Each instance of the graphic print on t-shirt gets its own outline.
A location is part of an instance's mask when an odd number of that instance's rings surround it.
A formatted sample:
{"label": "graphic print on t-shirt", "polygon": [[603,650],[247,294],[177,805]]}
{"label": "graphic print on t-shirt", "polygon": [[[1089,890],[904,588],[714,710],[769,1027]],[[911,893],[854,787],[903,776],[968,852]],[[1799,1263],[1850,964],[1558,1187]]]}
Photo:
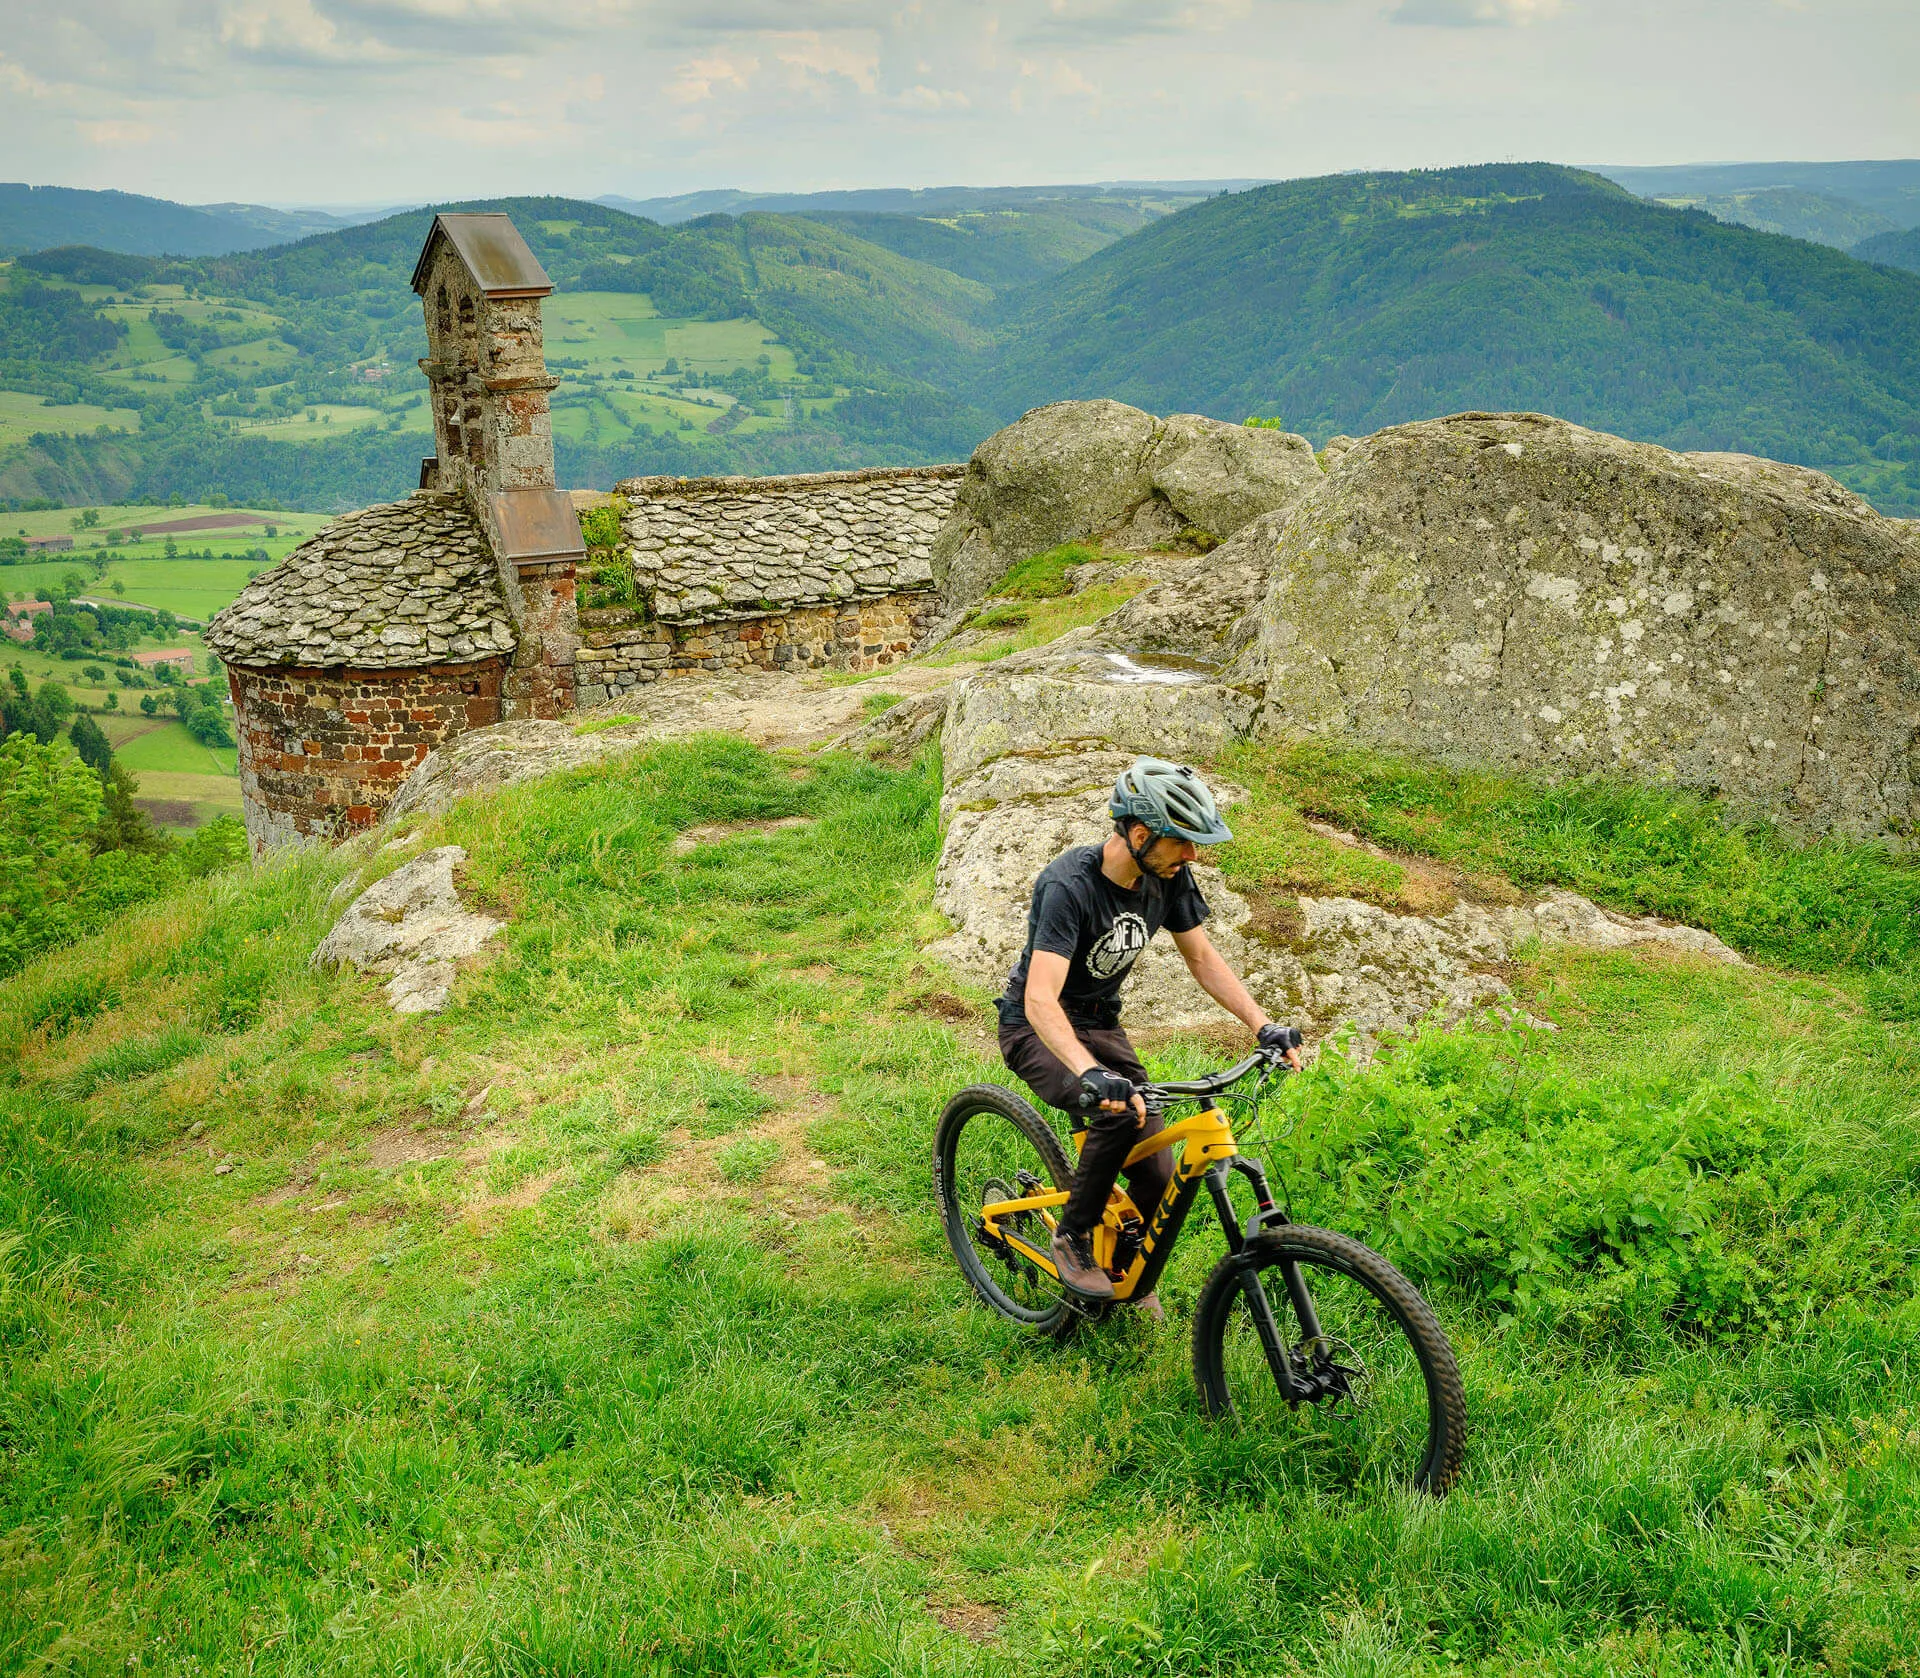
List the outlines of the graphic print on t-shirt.
{"label": "graphic print on t-shirt", "polygon": [[1149,941],[1150,932],[1144,919],[1138,913],[1122,912],[1086,953],[1086,963],[1089,974],[1097,980],[1106,980],[1127,972]]}

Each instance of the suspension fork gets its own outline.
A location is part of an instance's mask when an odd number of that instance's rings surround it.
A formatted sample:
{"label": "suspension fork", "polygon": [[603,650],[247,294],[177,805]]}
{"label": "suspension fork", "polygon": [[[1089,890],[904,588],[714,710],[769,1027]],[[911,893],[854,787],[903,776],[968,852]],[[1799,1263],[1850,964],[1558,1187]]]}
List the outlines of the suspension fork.
{"label": "suspension fork", "polygon": [[[1249,1226],[1257,1234],[1267,1225],[1289,1222],[1284,1211],[1275,1205],[1263,1170],[1258,1162],[1236,1155],[1209,1168],[1205,1179],[1231,1253],[1242,1253],[1247,1242],[1231,1204],[1227,1186],[1228,1172],[1235,1170],[1246,1176],[1256,1192],[1257,1207]],[[1312,1396],[1313,1388],[1296,1376],[1270,1302],[1256,1270],[1248,1268],[1242,1272],[1241,1286],[1271,1371],[1284,1398],[1294,1403]],[[1300,1326],[1303,1345],[1323,1338],[1316,1310],[1297,1263],[1284,1259],[1279,1266],[1294,1315]]]}

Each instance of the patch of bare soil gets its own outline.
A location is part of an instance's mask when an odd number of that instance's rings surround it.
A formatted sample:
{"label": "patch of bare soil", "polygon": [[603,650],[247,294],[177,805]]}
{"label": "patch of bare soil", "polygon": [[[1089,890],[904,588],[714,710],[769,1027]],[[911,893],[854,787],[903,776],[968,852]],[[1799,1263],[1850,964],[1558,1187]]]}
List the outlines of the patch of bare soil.
{"label": "patch of bare soil", "polygon": [[1444,915],[1462,899],[1485,906],[1514,906],[1524,901],[1524,894],[1501,876],[1467,871],[1425,855],[1389,850],[1337,826],[1307,817],[1304,824],[1317,835],[1332,842],[1396,864],[1404,873],[1404,882],[1396,900],[1379,905],[1401,912],[1425,916]]}
{"label": "patch of bare soil", "polygon": [[423,1131],[408,1127],[396,1127],[375,1134],[367,1140],[371,1162],[376,1168],[387,1170],[411,1164],[430,1163],[447,1157],[454,1152],[458,1141],[457,1134],[444,1131]]}
{"label": "patch of bare soil", "polygon": [[658,682],[580,713],[577,724],[613,717],[628,719],[604,730],[610,735],[643,740],[678,737],[705,731],[738,733],[759,746],[791,748],[819,746],[866,720],[866,698],[877,693],[910,696],[948,685],[977,667],[958,664],[933,670],[910,665],[882,670],[859,684],[829,683],[823,675],[757,671],[697,672]]}
{"label": "patch of bare soil", "polygon": [[929,1612],[935,1620],[948,1630],[965,1637],[977,1644],[985,1644],[996,1638],[1004,1619],[1003,1611],[991,1605],[962,1601],[942,1604],[929,1603]]}
{"label": "patch of bare soil", "polygon": [[944,990],[935,990],[908,998],[903,1005],[906,1009],[953,1023],[968,1023],[977,1025],[982,1023],[982,1009]]}
{"label": "patch of bare soil", "polygon": [[815,817],[791,816],[769,820],[708,824],[691,828],[676,837],[669,848],[674,855],[689,854],[701,845],[723,841],[743,833],[769,831],[814,825]]}

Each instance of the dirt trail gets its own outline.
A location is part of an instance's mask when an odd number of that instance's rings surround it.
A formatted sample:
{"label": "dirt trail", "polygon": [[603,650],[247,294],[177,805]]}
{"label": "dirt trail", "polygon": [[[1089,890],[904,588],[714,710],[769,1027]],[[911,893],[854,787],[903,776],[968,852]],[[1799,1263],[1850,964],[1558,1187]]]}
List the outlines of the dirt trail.
{"label": "dirt trail", "polygon": [[631,724],[612,724],[608,732],[624,733],[629,726],[651,738],[666,738],[712,730],[739,732],[755,744],[772,747],[802,748],[829,740],[869,720],[868,698],[878,696],[911,697],[947,686],[979,667],[973,663],[933,668],[908,665],[880,672],[856,683],[830,682],[820,674],[793,675],[758,671],[690,674],[662,681],[580,713],[578,723],[609,725],[614,718],[632,718]]}

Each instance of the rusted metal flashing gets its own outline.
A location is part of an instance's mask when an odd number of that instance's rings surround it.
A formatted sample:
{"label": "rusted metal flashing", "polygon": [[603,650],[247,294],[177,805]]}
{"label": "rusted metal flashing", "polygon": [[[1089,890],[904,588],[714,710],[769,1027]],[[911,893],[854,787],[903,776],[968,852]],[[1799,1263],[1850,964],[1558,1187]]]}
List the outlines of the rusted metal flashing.
{"label": "rusted metal flashing", "polygon": [[411,284],[416,293],[424,296],[438,239],[446,237],[482,292],[489,298],[538,298],[551,294],[554,286],[509,216],[503,213],[448,212],[437,214],[413,273]]}

